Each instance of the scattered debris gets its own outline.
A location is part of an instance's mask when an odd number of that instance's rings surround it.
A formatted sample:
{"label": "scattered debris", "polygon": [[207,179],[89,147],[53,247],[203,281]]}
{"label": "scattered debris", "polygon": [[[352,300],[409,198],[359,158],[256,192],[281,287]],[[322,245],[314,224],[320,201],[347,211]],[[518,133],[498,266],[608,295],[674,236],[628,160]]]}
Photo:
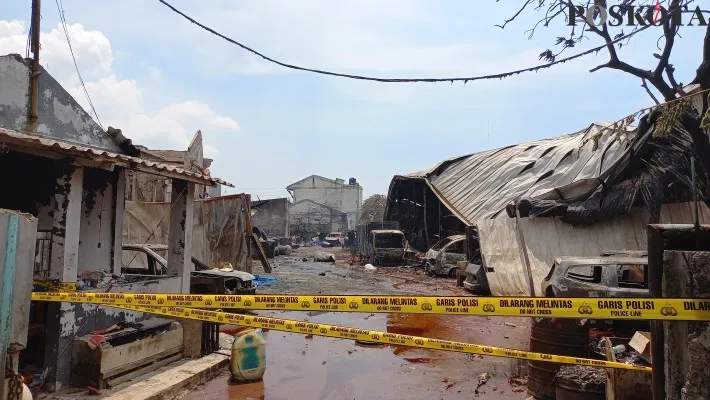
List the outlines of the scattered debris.
{"label": "scattered debris", "polygon": [[516,327],[516,325],[512,323],[508,322],[505,322],[504,325],[511,327]]}
{"label": "scattered debris", "polygon": [[411,363],[427,363],[431,362],[431,358],[417,357],[419,358],[405,358],[403,359]]}
{"label": "scattered debris", "polygon": [[334,254],[319,251],[314,253],[314,261],[317,262],[335,262],[335,258]]}
{"label": "scattered debris", "polygon": [[371,264],[366,264],[364,267],[365,270],[373,271],[378,269]]}
{"label": "scattered debris", "polygon": [[639,356],[649,363],[652,361],[650,350],[650,333],[648,332],[637,331],[634,335],[628,345],[637,352],[639,353]]}
{"label": "scattered debris", "polygon": [[326,272],[322,272],[317,275],[321,276],[325,276],[326,274]]}
{"label": "scattered debris", "polygon": [[478,375],[478,383],[476,388],[474,392],[476,394],[478,394],[478,389],[482,386],[489,380],[490,376],[490,374],[486,372]]}
{"label": "scattered debris", "polygon": [[508,381],[509,385],[514,386],[527,386],[527,379],[519,378],[515,378],[511,377]]}
{"label": "scattered debris", "polygon": [[315,336],[312,334],[308,334],[304,337],[307,339],[311,339]]}
{"label": "scattered debris", "polygon": [[98,389],[95,388],[91,386],[87,386],[86,389],[88,390],[88,394],[93,395],[102,395],[102,392]]}
{"label": "scattered debris", "polygon": [[324,361],[323,360],[322,365],[326,365],[326,361]]}
{"label": "scattered debris", "polygon": [[308,261],[308,258],[304,257],[303,257],[301,261],[306,262]]}
{"label": "scattered debris", "polygon": [[607,378],[604,369],[595,367],[576,365],[565,365],[560,368],[555,377],[555,380],[562,379],[572,382],[579,386],[580,388],[585,389],[590,386],[599,387],[605,386]]}

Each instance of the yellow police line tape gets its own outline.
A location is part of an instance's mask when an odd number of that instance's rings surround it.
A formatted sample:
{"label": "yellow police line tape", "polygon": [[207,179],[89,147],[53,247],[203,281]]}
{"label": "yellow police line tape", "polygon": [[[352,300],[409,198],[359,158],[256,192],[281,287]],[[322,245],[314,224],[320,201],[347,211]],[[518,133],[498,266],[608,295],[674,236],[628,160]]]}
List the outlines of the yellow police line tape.
{"label": "yellow police line tape", "polygon": [[66,301],[113,305],[171,306],[196,308],[301,311],[354,312],[375,313],[404,313],[461,315],[598,319],[710,321],[710,299],[595,298],[465,297],[366,296],[318,295],[221,295],[109,293],[85,292],[34,292],[31,299],[45,301]]}
{"label": "yellow police line tape", "polygon": [[45,281],[33,280],[33,285],[55,290],[62,290],[73,291],[77,290],[77,284],[73,282],[61,282],[57,280],[47,280]]}
{"label": "yellow police line tape", "polygon": [[569,364],[650,372],[651,368],[637,365],[614,362],[516,350],[414,336],[353,328],[340,326],[266,317],[251,316],[217,311],[178,307],[159,307],[128,305],[99,304],[126,310],[138,311],[173,317],[197,320],[222,324],[230,324],[292,333],[313,335],[343,339],[357,340],[387,344],[490,356]]}

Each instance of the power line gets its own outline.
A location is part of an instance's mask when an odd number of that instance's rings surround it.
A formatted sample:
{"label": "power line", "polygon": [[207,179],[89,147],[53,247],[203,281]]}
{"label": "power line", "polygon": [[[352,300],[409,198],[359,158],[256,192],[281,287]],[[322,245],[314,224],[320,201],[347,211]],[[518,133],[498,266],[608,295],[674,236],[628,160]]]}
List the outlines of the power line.
{"label": "power line", "polygon": [[78,77],[80,81],[82,88],[86,98],[99,126],[104,129],[101,123],[95,108],[89,94],[81,74],[74,54],[73,49],[69,35],[63,9],[63,5],[61,4],[61,0],[55,0],[63,29],[68,45]]}
{"label": "power line", "polygon": [[324,75],[360,80],[381,82],[386,83],[403,83],[426,82],[430,83],[441,82],[462,82],[467,83],[471,81],[494,79],[500,79],[519,74],[529,72],[533,72],[582,57],[590,54],[598,52],[610,45],[623,41],[653,25],[647,25],[635,30],[628,34],[620,36],[609,42],[583,52],[545,64],[523,69],[501,73],[469,77],[437,78],[382,78],[340,73],[311,68],[303,67],[282,62],[265,55],[235,40],[230,38],[199,22],[179,10],[164,0],[157,0],[176,13],[205,30],[247,51],[260,57],[265,60],[286,68],[314,73]]}

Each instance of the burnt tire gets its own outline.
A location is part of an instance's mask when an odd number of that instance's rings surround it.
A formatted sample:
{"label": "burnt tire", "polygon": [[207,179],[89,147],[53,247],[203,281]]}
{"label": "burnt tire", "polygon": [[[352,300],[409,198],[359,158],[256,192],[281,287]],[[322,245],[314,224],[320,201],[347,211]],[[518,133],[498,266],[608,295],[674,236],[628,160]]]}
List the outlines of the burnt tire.
{"label": "burnt tire", "polygon": [[458,268],[453,268],[455,269],[450,270],[448,274],[448,277],[456,279],[458,276]]}

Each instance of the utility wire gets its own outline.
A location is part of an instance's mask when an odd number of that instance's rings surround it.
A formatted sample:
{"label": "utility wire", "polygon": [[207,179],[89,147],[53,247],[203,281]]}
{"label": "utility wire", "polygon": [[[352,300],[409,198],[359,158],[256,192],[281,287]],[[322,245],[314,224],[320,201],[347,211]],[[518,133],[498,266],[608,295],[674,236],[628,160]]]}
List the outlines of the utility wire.
{"label": "utility wire", "polygon": [[205,30],[247,51],[260,57],[265,60],[286,68],[314,73],[324,75],[367,81],[373,81],[387,83],[403,83],[426,82],[430,83],[441,82],[462,82],[466,83],[472,81],[494,79],[500,79],[527,72],[533,72],[582,57],[605,49],[608,45],[618,43],[654,25],[647,25],[631,32],[631,33],[618,37],[609,42],[583,52],[545,64],[523,69],[501,73],[469,77],[435,78],[382,78],[357,75],[334,72],[298,66],[282,62],[267,56],[235,40],[230,38],[199,22],[179,10],[164,0],[157,0],[176,13]]}
{"label": "utility wire", "polygon": [[82,87],[86,98],[99,126],[104,129],[101,123],[95,108],[89,94],[79,69],[70,39],[65,17],[63,7],[60,0],[55,0],[60,18],[63,29],[76,71]]}

